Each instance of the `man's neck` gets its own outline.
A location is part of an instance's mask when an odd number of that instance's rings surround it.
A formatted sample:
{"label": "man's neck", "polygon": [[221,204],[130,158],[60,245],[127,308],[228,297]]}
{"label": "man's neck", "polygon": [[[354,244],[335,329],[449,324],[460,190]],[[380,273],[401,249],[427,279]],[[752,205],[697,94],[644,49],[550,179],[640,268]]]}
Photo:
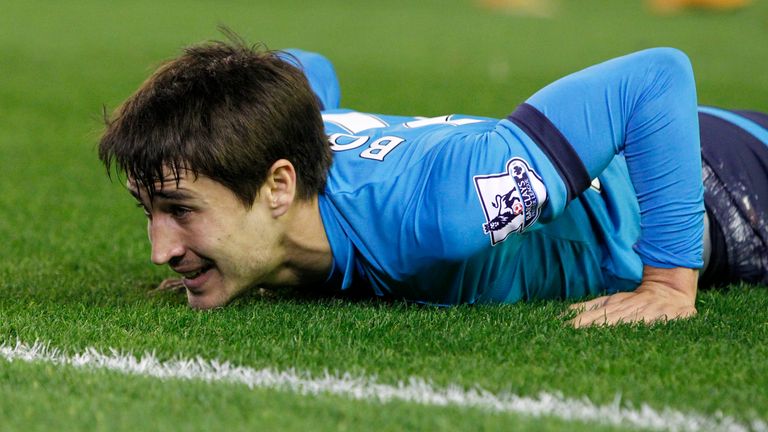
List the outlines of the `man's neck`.
{"label": "man's neck", "polygon": [[289,285],[293,286],[323,283],[330,272],[333,260],[330,246],[320,214],[317,195],[310,200],[302,201],[295,201],[290,211],[285,216],[285,227],[283,244],[285,248],[285,261],[278,277],[281,285]]}

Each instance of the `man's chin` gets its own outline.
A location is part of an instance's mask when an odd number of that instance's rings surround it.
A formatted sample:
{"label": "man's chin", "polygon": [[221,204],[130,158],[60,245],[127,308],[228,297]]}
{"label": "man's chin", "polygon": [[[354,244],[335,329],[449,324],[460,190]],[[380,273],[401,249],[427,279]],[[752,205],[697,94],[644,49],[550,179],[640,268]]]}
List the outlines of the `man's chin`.
{"label": "man's chin", "polygon": [[187,294],[188,304],[191,308],[201,310],[212,309],[222,307],[228,303],[229,298],[205,294],[195,294],[187,290]]}

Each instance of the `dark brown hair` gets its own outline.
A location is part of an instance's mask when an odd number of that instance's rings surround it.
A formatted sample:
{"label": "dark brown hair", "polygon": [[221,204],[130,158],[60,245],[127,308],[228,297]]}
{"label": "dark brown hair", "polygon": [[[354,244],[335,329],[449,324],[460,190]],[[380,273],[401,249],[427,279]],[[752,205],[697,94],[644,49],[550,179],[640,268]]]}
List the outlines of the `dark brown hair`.
{"label": "dark brown hair", "polygon": [[156,181],[168,181],[163,171],[170,170],[176,183],[182,170],[188,170],[197,175],[204,175],[226,186],[249,208],[253,203],[271,165],[280,158],[291,161],[297,172],[298,197],[304,199],[323,192],[331,158],[320,113],[319,103],[301,70],[282,58],[280,52],[267,50],[259,46],[249,46],[240,38],[229,32],[229,42],[214,41],[186,48],[181,56],[162,65],[106,121],[107,128],[99,143],[99,156],[111,177],[113,166],[153,197]]}

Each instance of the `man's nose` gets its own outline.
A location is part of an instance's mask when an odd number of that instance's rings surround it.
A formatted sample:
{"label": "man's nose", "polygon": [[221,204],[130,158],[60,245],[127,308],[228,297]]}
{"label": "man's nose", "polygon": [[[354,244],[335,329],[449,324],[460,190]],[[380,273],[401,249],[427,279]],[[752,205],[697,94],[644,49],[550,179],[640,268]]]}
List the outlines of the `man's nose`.
{"label": "man's nose", "polygon": [[148,228],[151,245],[151,259],[154,264],[159,265],[163,265],[169,263],[173,258],[183,256],[185,252],[184,246],[180,236],[173,224],[163,218],[156,218],[149,222]]}

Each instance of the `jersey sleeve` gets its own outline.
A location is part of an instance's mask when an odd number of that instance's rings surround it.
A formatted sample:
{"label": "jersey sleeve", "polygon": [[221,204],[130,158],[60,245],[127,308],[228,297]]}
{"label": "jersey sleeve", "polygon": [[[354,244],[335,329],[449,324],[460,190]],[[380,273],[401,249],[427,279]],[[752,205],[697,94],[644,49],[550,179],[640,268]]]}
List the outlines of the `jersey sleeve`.
{"label": "jersey sleeve", "polygon": [[556,168],[567,188],[569,199],[588,186],[584,179],[594,178],[607,167],[616,154],[624,154],[640,208],[641,236],[634,248],[645,264],[664,268],[677,267],[698,268],[702,266],[703,229],[703,188],[701,180],[700,146],[695,85],[689,59],[679,51],[668,48],[656,48],[624,56],[586,69],[559,80],[542,89],[510,115],[509,120],[534,139]]}
{"label": "jersey sleeve", "polygon": [[301,68],[307,78],[312,89],[320,101],[322,110],[329,110],[339,108],[340,100],[340,87],[336,73],[332,63],[325,57],[321,54],[297,49],[287,49],[280,52],[281,58]]}

